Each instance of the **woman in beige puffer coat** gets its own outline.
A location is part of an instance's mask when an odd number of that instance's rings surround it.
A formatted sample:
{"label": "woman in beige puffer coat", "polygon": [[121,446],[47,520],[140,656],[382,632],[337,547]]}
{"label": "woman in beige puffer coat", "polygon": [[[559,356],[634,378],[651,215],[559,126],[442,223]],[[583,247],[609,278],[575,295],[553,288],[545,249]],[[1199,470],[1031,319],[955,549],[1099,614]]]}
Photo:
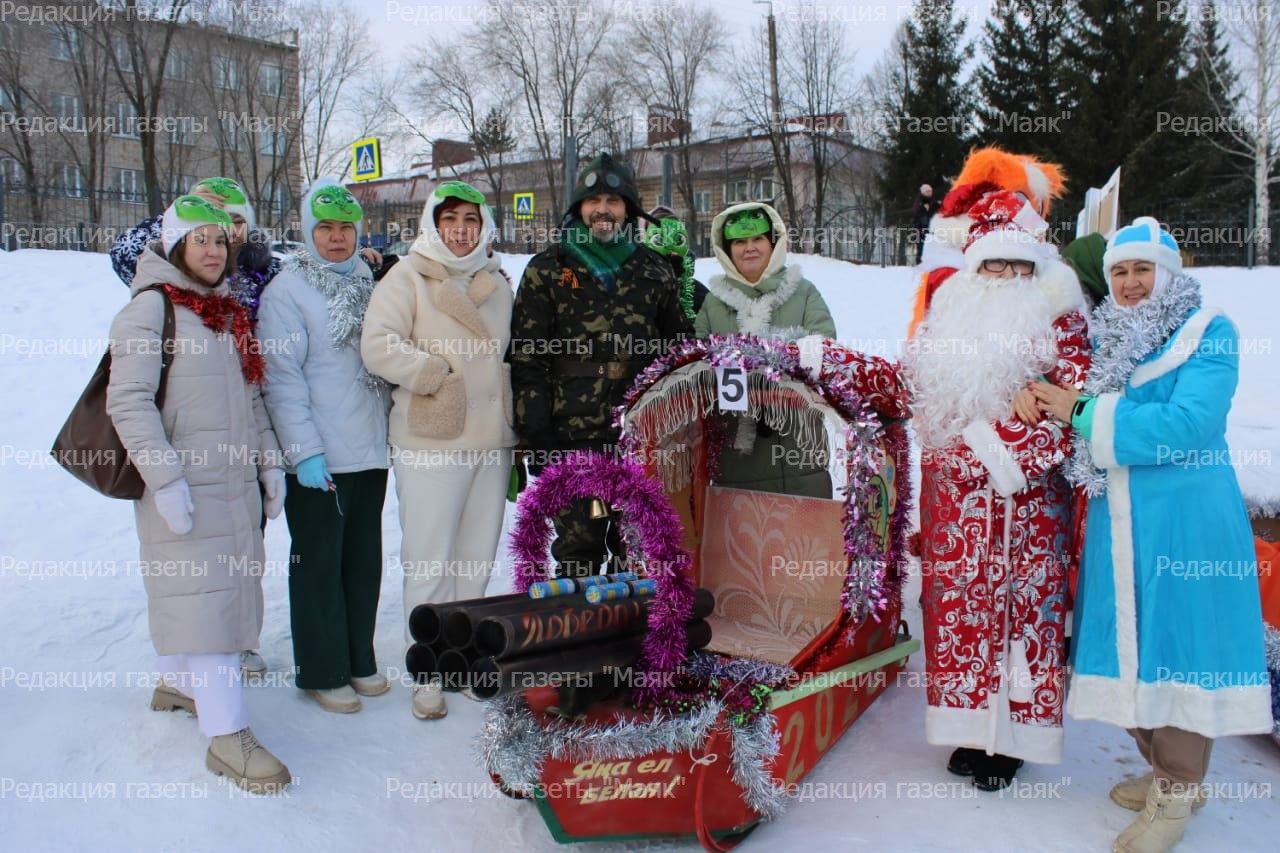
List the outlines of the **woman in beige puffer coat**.
{"label": "woman in beige puffer coat", "polygon": [[[141,257],[131,289],[134,296],[112,322],[107,412],[147,487],[135,508],[151,635],[164,679],[152,696],[154,710],[185,708],[198,714],[202,732],[211,739],[205,765],[253,792],[275,792],[289,780],[289,770],[256,741],[250,729],[241,691],[239,650],[257,647],[263,614],[261,580],[265,556],[260,521],[263,508],[258,486],[260,477],[267,496],[267,516],[279,515],[284,491],[279,448],[261,399],[262,361],[250,329],[247,312],[230,298],[224,279],[228,215],[200,197],[182,195],[164,214],[161,242],[151,244]],[[173,356],[160,408],[156,406],[166,300],[172,304],[174,316]]]}

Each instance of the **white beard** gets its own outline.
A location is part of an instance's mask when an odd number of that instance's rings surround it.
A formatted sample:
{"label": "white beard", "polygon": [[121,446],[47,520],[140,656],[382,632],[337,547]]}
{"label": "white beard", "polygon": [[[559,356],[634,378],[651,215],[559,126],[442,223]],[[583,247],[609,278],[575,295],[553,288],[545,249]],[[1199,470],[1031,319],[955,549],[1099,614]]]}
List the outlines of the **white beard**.
{"label": "white beard", "polygon": [[1056,363],[1057,345],[1050,302],[1034,278],[992,279],[959,270],[939,287],[916,337],[908,343],[903,362],[913,395],[913,426],[923,447],[943,448],[949,445],[971,421],[1001,421],[1011,416],[1014,393],[1049,370]]}

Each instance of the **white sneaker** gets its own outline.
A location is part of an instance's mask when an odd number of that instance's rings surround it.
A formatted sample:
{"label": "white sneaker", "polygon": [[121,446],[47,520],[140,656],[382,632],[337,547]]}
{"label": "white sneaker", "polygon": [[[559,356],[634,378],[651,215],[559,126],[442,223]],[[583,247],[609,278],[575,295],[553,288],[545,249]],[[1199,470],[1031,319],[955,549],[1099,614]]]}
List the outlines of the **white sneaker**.
{"label": "white sneaker", "polygon": [[359,697],[350,685],[344,685],[337,688],[322,690],[310,690],[306,691],[321,707],[330,712],[347,714],[360,711],[362,707]]}
{"label": "white sneaker", "polygon": [[362,696],[369,697],[382,695],[388,692],[391,686],[389,680],[379,672],[372,675],[364,677],[353,677],[350,682],[356,693]]}
{"label": "white sneaker", "polygon": [[267,666],[263,658],[255,650],[245,650],[240,652],[240,663],[242,673],[247,676],[254,676],[264,674],[267,670]]}
{"label": "white sneaker", "polygon": [[417,719],[426,720],[444,718],[447,714],[447,709],[441,683],[438,680],[424,684],[418,684],[413,688],[412,707],[412,713]]}

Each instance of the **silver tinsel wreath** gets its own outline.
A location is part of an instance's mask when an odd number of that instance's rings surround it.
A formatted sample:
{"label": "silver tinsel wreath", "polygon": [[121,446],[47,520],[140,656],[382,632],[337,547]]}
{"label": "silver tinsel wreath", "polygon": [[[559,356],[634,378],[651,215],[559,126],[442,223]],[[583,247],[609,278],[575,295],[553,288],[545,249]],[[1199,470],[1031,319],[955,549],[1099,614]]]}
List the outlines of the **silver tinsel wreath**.
{"label": "silver tinsel wreath", "polygon": [[[372,278],[356,274],[341,274],[320,263],[309,252],[299,251],[287,256],[282,269],[295,272],[327,299],[328,317],[327,332],[332,346],[337,349],[353,345],[358,351],[364,318],[375,283]],[[370,373],[362,365],[359,377],[362,383],[370,388],[381,392],[389,389],[389,383]]]}

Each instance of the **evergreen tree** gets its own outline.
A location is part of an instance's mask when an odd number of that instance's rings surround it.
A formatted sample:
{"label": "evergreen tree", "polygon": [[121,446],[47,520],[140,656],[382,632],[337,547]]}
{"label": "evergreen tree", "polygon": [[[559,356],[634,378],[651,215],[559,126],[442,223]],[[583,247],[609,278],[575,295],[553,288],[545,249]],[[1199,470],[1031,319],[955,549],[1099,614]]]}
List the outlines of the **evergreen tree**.
{"label": "evergreen tree", "polygon": [[921,182],[933,183],[936,195],[945,192],[948,181],[958,173],[971,143],[972,100],[961,78],[961,69],[972,53],[972,46],[964,42],[965,20],[956,16],[953,0],[916,0],[911,19],[905,22],[900,91],[886,94],[886,170],[881,186],[887,209],[898,212],[909,206]]}
{"label": "evergreen tree", "polygon": [[984,25],[981,48],[986,60],[975,70],[978,98],[976,110],[980,125],[978,140],[983,145],[997,145],[1013,152],[1039,155],[1051,161],[1059,160],[1066,145],[1065,120],[1072,110],[1063,76],[1063,30],[1061,17],[1062,3],[1051,0],[997,0],[991,16]]}
{"label": "evergreen tree", "polygon": [[1195,191],[1188,203],[1193,210],[1201,213],[1240,212],[1251,195],[1251,159],[1242,155],[1229,156],[1226,151],[1239,151],[1239,145],[1224,127],[1225,122],[1239,128],[1241,119],[1236,108],[1238,79],[1229,59],[1227,48],[1223,41],[1216,13],[1199,16],[1190,38],[1191,67],[1188,75],[1187,104],[1183,112],[1190,122],[1196,122],[1198,132],[1188,142],[1195,147],[1195,159],[1199,166]]}
{"label": "evergreen tree", "polygon": [[1118,165],[1122,168],[1120,204],[1123,218],[1155,212],[1194,193],[1196,180],[1195,149],[1178,129],[1184,121],[1190,59],[1182,0],[1077,0],[1065,43],[1068,97],[1076,108],[1064,126],[1069,138],[1062,157],[1070,183],[1064,211],[1078,210],[1085,188],[1100,185]]}

